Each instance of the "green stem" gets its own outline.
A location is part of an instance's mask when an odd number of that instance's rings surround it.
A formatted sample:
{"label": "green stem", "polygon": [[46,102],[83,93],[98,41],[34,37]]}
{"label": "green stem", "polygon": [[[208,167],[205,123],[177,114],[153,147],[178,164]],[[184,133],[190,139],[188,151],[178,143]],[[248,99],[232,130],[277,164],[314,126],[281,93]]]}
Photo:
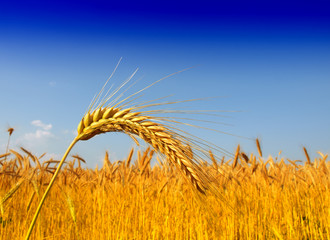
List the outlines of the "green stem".
{"label": "green stem", "polygon": [[67,150],[66,151],[55,172],[44,194],[42,198],[36,211],[30,226],[27,234],[25,240],[27,240],[29,239],[34,226],[39,214],[43,204],[58,174],[67,156],[73,147],[78,141],[78,140],[76,137],[71,143]]}

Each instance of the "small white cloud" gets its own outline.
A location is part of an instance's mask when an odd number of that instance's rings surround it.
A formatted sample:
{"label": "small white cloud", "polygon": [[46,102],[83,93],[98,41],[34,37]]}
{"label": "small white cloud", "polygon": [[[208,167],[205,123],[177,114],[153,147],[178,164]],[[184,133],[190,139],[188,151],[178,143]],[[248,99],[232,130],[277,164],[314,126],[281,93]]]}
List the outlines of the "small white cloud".
{"label": "small white cloud", "polygon": [[52,87],[53,87],[57,84],[56,83],[55,81],[51,81],[50,83],[49,81],[49,86]]}
{"label": "small white cloud", "polygon": [[39,129],[34,132],[30,133],[27,133],[17,139],[15,143],[19,146],[24,145],[25,148],[32,149],[38,147],[43,146],[49,142],[49,140],[54,139],[55,137],[51,132]]}
{"label": "small white cloud", "polygon": [[24,135],[24,138],[27,140],[37,140],[47,138],[54,137],[53,134],[48,131],[40,130],[35,131],[37,132],[32,133],[28,133]]}
{"label": "small white cloud", "polygon": [[39,120],[35,120],[31,122],[31,125],[35,126],[39,128],[34,132],[27,133],[20,137],[16,140],[16,144],[22,144],[27,145],[30,147],[40,146],[45,144],[48,140],[53,138],[54,140],[55,136],[49,131],[52,129],[52,124],[45,124],[41,121]]}
{"label": "small white cloud", "polygon": [[41,122],[43,121],[39,120],[34,120],[30,123],[33,125],[37,127],[39,127],[46,131],[50,130],[52,128],[52,124],[45,124]]}
{"label": "small white cloud", "polygon": [[38,130],[35,132],[31,133],[27,133],[22,136],[23,137],[18,138],[17,143],[20,144],[28,144],[32,146],[36,146],[42,144],[44,144],[47,140],[55,137],[51,132],[42,130]]}

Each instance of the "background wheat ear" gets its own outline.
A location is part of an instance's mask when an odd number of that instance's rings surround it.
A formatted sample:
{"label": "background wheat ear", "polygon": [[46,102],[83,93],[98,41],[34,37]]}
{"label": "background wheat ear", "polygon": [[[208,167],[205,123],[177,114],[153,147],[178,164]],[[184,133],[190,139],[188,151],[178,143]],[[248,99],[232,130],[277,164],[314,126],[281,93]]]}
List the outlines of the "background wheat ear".
{"label": "background wheat ear", "polygon": [[[7,130],[8,134],[8,139],[6,149],[6,153],[8,153],[10,140],[12,133],[13,135],[14,129],[15,128],[10,127],[9,126]],[[6,161],[7,157],[6,155],[4,161]]]}

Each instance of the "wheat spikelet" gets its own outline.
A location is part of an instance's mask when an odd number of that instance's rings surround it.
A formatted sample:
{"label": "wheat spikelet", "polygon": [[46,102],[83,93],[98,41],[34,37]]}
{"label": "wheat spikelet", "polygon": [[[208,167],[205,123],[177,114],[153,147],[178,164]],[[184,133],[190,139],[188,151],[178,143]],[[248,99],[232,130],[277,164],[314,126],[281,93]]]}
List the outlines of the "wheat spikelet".
{"label": "wheat spikelet", "polygon": [[257,137],[256,142],[257,148],[259,156],[262,157],[263,155],[262,156],[262,151],[260,146],[260,142],[258,138]]}
{"label": "wheat spikelet", "polygon": [[73,158],[78,160],[78,168],[81,168],[81,162],[87,163],[86,162],[82,157],[81,157],[77,154],[71,156],[73,157]]}
{"label": "wheat spikelet", "polygon": [[6,154],[1,154],[0,157],[0,159],[6,157],[10,155],[12,153],[4,153]]}
{"label": "wheat spikelet", "polygon": [[240,155],[242,156],[246,163],[249,163],[250,161],[248,156],[243,152],[241,152]]}
{"label": "wheat spikelet", "polygon": [[236,168],[238,162],[238,158],[240,153],[240,145],[238,145],[236,151],[235,156],[233,160],[232,167],[233,169]]}
{"label": "wheat spikelet", "polygon": [[10,137],[14,131],[14,128],[10,127],[7,129],[7,131],[9,134]]}
{"label": "wheat spikelet", "polygon": [[125,162],[126,167],[130,167],[129,166],[131,162],[134,151],[134,148],[131,148],[130,152]]}
{"label": "wheat spikelet", "polygon": [[[10,138],[13,132],[14,132],[14,128],[10,127],[7,129],[8,134],[9,132],[8,140],[6,148],[6,153],[8,153],[9,148]],[[6,155],[4,160],[6,161],[7,157]]]}
{"label": "wheat spikelet", "polygon": [[213,164],[213,166],[217,171],[218,169],[218,165],[217,161],[214,156],[211,150],[209,150],[209,154]]}
{"label": "wheat spikelet", "polygon": [[306,147],[303,147],[303,150],[307,160],[307,164],[311,165],[311,162],[310,157],[307,151]]}

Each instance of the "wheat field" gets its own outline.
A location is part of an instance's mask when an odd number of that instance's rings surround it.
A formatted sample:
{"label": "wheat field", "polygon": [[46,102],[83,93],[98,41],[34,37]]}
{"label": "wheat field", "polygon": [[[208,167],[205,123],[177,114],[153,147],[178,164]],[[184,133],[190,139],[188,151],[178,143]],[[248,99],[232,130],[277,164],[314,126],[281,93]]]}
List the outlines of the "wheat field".
{"label": "wheat field", "polygon": [[[319,158],[312,160],[308,158],[304,163],[281,158],[280,156],[264,158],[262,156],[240,152],[233,158],[215,159],[210,151],[213,162],[200,162],[199,166],[207,173],[215,176],[214,182],[222,196],[221,201],[213,194],[198,195],[178,172],[179,170],[159,161],[152,162],[155,151],[149,148],[143,151],[132,149],[124,160],[112,162],[105,152],[103,166],[92,169],[86,168],[82,158],[78,156],[71,156],[60,173],[36,223],[30,239],[191,239],[330,239],[330,194],[329,163],[326,155],[320,154]],[[10,150],[8,154],[1,155],[0,182],[1,212],[0,239],[23,239],[26,233],[38,203],[53,174],[58,161],[52,160],[44,160],[25,149],[19,151]]]}
{"label": "wheat field", "polygon": [[[330,239],[330,181],[328,155],[319,152],[319,157],[315,159],[310,158],[306,148],[303,148],[306,157],[305,161],[285,159],[281,155],[264,157],[258,139],[256,139],[257,154],[242,152],[239,144],[235,154],[227,154],[219,147],[186,131],[183,127],[204,127],[185,122],[189,118],[167,117],[165,113],[204,114],[205,110],[197,111],[167,110],[161,108],[169,105],[195,101],[200,99],[160,102],[159,99],[137,103],[134,101],[142,97],[141,93],[166,77],[128,96],[124,95],[123,87],[132,79],[134,73],[121,86],[111,92],[106,89],[108,81],[92,101],[86,112],[78,123],[77,134],[65,152],[62,159],[46,159],[45,154],[37,156],[26,148],[14,149],[9,148],[10,137],[15,129],[8,128],[9,137],[6,152],[0,155],[0,240],[19,239],[33,240],[50,239],[108,239],[299,239]],[[148,149],[132,148],[125,159],[112,161],[106,151],[102,166],[92,169],[88,168],[85,160],[80,155],[70,155],[71,149],[80,141],[86,141],[98,135],[113,132],[125,133],[139,145],[139,141],[146,142]]]}

